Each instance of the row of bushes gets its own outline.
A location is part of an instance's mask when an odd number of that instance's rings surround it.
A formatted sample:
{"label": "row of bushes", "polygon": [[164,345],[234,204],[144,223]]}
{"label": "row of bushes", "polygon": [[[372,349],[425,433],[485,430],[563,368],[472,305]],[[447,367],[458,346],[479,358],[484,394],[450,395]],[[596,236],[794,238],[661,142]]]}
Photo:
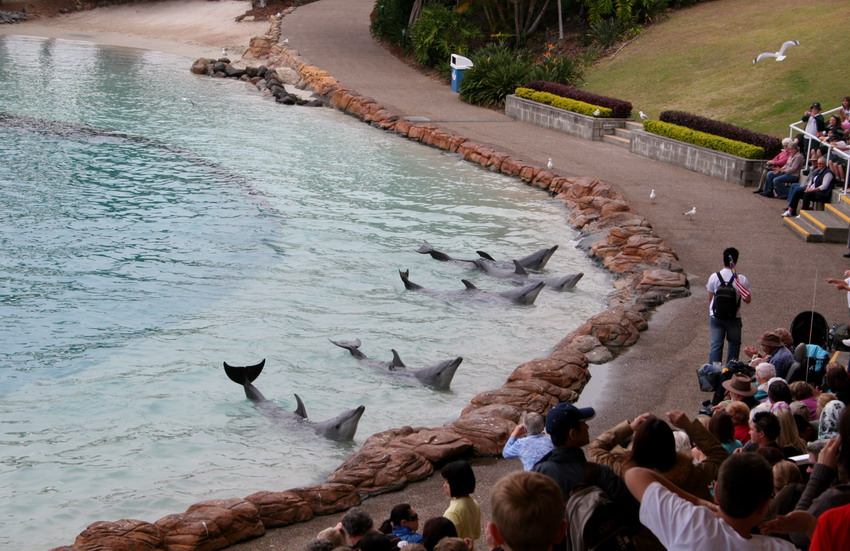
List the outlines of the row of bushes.
{"label": "row of bushes", "polygon": [[[515,94],[519,97],[585,115],[600,117],[611,117],[612,113],[611,109],[605,107],[567,98],[546,92],[535,91],[533,89],[520,87],[515,90]],[[594,114],[598,109],[599,113],[595,115]]]}
{"label": "row of bushes", "polygon": [[782,147],[781,140],[777,138],[723,122],[680,111],[669,110],[661,113],[659,119],[663,122],[685,127],[694,130],[722,137],[762,148],[766,158],[771,158],[778,154]]}
{"label": "row of bushes", "polygon": [[765,149],[760,147],[708,133],[665,122],[652,120],[644,120],[643,125],[646,131],[669,138],[737,156],[750,159],[765,159]]}
{"label": "row of bushes", "polygon": [[524,86],[533,90],[548,93],[597,106],[601,106],[609,109],[612,114],[607,116],[618,118],[630,118],[632,111],[632,104],[626,101],[596,94],[553,82],[548,82],[539,80],[530,82]]}

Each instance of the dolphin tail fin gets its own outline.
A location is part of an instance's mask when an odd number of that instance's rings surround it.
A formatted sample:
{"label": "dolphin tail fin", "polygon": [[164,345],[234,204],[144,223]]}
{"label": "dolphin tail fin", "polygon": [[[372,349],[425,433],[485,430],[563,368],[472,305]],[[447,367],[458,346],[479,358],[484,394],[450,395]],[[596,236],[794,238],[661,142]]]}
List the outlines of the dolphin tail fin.
{"label": "dolphin tail fin", "polygon": [[393,355],[393,359],[389,368],[391,371],[395,370],[399,368],[406,368],[406,366],[395,349],[390,349]]}
{"label": "dolphin tail fin", "polygon": [[358,350],[362,343],[359,338],[353,341],[336,341],[329,339],[331,343],[337,346],[348,350],[351,354],[353,356],[360,359],[365,358],[365,355]]}
{"label": "dolphin tail fin", "polygon": [[487,260],[494,261],[495,263],[495,259],[491,258],[493,257],[487,253],[483,251],[476,251],[476,252],[479,256],[479,257],[483,258]]}
{"label": "dolphin tail fin", "polygon": [[514,259],[513,261],[515,268],[515,273],[517,274],[524,275],[528,275],[527,271],[518,260]]}
{"label": "dolphin tail fin", "polygon": [[227,362],[223,362],[224,368],[227,375],[233,382],[242,385],[248,384],[254,381],[261,373],[265,363],[265,359],[257,364],[250,366],[230,366]]}
{"label": "dolphin tail fin", "polygon": [[474,290],[478,288],[471,282],[465,279],[461,280],[467,290]]}
{"label": "dolphin tail fin", "polygon": [[421,254],[428,254],[434,259],[441,261],[448,261],[452,259],[446,254],[436,250],[433,247],[429,242],[423,240],[423,244],[415,251]]}
{"label": "dolphin tail fin", "polygon": [[429,254],[433,251],[433,247],[432,246],[428,241],[424,240],[423,239],[423,243],[415,252],[422,254]]}
{"label": "dolphin tail fin", "polygon": [[406,289],[409,290],[418,290],[423,288],[419,285],[414,283],[409,280],[409,270],[403,271],[399,270],[399,274],[403,282]]}
{"label": "dolphin tail fin", "polygon": [[296,409],[294,413],[303,419],[306,419],[307,417],[306,409],[303,402],[300,397],[296,394],[294,394],[296,399],[297,405]]}

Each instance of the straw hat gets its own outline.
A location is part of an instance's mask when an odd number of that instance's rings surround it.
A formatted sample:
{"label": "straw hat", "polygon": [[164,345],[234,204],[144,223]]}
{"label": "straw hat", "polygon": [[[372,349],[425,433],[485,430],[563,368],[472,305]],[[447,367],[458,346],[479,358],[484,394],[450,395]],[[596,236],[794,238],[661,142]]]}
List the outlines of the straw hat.
{"label": "straw hat", "polygon": [[743,375],[735,374],[728,380],[722,383],[723,388],[740,396],[752,396],[756,394],[757,390],[752,384],[749,378]]}

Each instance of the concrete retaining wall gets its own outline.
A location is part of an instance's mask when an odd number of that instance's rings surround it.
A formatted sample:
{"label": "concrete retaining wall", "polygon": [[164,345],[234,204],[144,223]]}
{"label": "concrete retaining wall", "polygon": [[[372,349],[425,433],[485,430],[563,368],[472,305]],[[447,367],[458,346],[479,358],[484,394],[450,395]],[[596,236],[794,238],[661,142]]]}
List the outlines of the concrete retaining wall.
{"label": "concrete retaining wall", "polygon": [[633,131],[630,147],[631,152],[735,184],[743,186],[758,186],[765,160],[750,160],[664,137],[644,131]]}
{"label": "concrete retaining wall", "polygon": [[603,133],[613,134],[613,128],[624,128],[626,119],[604,118],[598,118],[569,111],[522,98],[512,95],[506,97],[505,114],[520,121],[555,130],[588,140],[601,141]]}

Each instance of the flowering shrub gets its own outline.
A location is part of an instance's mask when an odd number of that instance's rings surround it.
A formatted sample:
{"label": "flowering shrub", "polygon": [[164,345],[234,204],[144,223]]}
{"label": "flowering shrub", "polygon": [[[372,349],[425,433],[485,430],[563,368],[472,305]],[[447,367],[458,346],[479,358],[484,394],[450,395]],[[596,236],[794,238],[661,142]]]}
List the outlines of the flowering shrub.
{"label": "flowering shrub", "polygon": [[644,120],[643,125],[645,130],[652,133],[699,146],[749,159],[765,159],[765,149],[750,144],[695,130],[666,122],[651,120]]}
{"label": "flowering shrub", "polygon": [[595,94],[557,83],[538,80],[527,83],[525,87],[538,91],[550,93],[559,96],[598,106],[606,107],[611,110],[612,114],[608,116],[619,118],[630,118],[633,105],[629,102],[596,94]]}
{"label": "flowering shrub", "polygon": [[[515,90],[515,94],[519,97],[527,99],[555,107],[585,115],[594,116],[601,118],[606,117],[611,117],[611,109],[604,107],[566,98],[545,92],[540,92],[527,88],[520,87]],[[597,109],[599,113],[594,115]]]}
{"label": "flowering shrub", "polygon": [[766,158],[772,158],[782,149],[781,141],[777,138],[723,122],[680,111],[669,110],[661,113],[659,118],[661,121],[681,126],[702,132],[749,144],[764,149]]}
{"label": "flowering shrub", "polygon": [[532,71],[532,79],[564,84],[575,82],[581,79],[581,69],[578,63],[574,59],[564,56],[558,56],[555,51],[555,44],[547,44],[547,50],[543,55],[541,59],[535,62]]}

